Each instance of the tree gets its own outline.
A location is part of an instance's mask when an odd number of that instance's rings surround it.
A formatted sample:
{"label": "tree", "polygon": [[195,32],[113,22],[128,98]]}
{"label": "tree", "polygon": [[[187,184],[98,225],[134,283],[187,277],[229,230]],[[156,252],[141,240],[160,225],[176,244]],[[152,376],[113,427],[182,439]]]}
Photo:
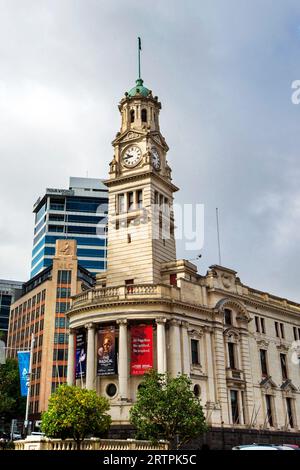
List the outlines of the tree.
{"label": "tree", "polygon": [[177,449],[190,440],[207,431],[204,414],[199,399],[195,397],[191,389],[192,382],[186,375],[180,375],[176,378],[172,378],[167,374],[159,374],[152,370],[146,374],[137,395],[137,401],[130,411],[130,420],[137,430],[137,438],[146,439],[156,442],[160,439],[166,439],[172,444],[175,440]]}
{"label": "tree", "polygon": [[49,400],[48,410],[42,414],[42,421],[41,428],[46,436],[63,439],[68,438],[73,438],[77,444],[77,450],[80,450],[80,446],[83,439],[90,435],[100,436],[108,430],[111,423],[111,419],[110,415],[106,414],[110,407],[109,402],[106,398],[98,396],[94,390],[81,389],[80,387],[65,385],[60,386],[54,394],[52,394]]}
{"label": "tree", "polygon": [[26,405],[26,397],[22,397],[20,391],[20,379],[17,359],[7,358],[5,364],[0,364],[0,416],[3,417],[5,422],[9,422],[12,418],[24,418]]}

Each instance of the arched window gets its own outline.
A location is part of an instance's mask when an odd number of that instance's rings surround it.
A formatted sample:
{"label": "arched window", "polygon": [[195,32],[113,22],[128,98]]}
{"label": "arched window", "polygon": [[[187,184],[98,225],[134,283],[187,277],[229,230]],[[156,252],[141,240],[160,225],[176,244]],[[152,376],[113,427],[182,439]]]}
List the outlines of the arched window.
{"label": "arched window", "polygon": [[132,124],[135,120],[135,113],[133,109],[130,111],[130,121]]}
{"label": "arched window", "polygon": [[194,387],[193,391],[196,398],[199,398],[201,395],[201,389],[199,385],[197,384],[195,384]]}
{"label": "arched window", "polygon": [[141,114],[141,118],[142,122],[147,122],[147,111],[146,109],[142,109]]}

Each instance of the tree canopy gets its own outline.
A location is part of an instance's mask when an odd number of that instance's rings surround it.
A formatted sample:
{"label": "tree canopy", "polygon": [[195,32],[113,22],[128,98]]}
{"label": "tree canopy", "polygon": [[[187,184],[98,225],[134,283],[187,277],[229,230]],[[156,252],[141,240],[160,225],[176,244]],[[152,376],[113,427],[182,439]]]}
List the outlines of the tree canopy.
{"label": "tree canopy", "polygon": [[5,364],[0,364],[0,417],[3,417],[5,422],[9,422],[11,419],[20,418],[25,418],[26,398],[21,396],[20,387],[20,379],[18,365],[18,360],[11,358],[7,358]]}
{"label": "tree canopy", "polygon": [[89,436],[95,436],[99,437],[105,433],[109,428],[111,423],[111,417],[107,413],[110,407],[109,402],[106,398],[98,396],[94,390],[81,389],[80,387],[65,385],[60,386],[54,394],[52,394],[49,400],[48,410],[42,414],[42,421],[41,428],[45,435],[49,437],[65,439],[66,438],[73,438],[77,443],[77,449],[80,449],[80,444],[83,439]]}
{"label": "tree canopy", "polygon": [[176,378],[172,378],[167,374],[159,374],[153,370],[145,375],[144,379],[138,391],[137,401],[130,411],[130,420],[137,430],[137,438],[155,441],[162,439],[168,440],[171,444],[176,442],[175,447],[179,448],[190,440],[207,431],[203,410],[199,399],[195,397],[191,389],[192,382],[186,375],[180,375]]}

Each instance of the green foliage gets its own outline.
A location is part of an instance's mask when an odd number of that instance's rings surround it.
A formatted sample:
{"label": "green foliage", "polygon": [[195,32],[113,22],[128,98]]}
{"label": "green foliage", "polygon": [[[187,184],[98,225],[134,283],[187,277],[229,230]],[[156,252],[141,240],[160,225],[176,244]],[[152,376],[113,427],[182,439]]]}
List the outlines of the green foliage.
{"label": "green foliage", "polygon": [[17,359],[6,359],[6,363],[0,365],[0,416],[3,417],[6,422],[16,418],[24,418],[25,414],[26,402],[26,397],[21,397],[20,386],[20,380]]}
{"label": "green foliage", "polygon": [[52,394],[49,400],[48,411],[44,412],[42,416],[42,423],[41,428],[45,435],[49,437],[65,439],[66,438],[73,438],[77,443],[77,448],[80,449],[80,443],[86,436],[100,436],[108,430],[111,423],[111,417],[106,413],[110,407],[109,402],[106,398],[98,396],[94,390],[81,389],[75,386],[61,385],[54,394]]}
{"label": "green foliage", "polygon": [[171,442],[176,441],[176,447],[179,448],[188,441],[207,431],[203,410],[199,400],[194,395],[191,389],[192,384],[188,376],[182,375],[171,379],[169,375],[159,374],[153,370],[146,374],[138,392],[137,401],[130,411],[130,420],[137,430],[137,438],[150,440],[156,442],[160,439],[165,439]]}

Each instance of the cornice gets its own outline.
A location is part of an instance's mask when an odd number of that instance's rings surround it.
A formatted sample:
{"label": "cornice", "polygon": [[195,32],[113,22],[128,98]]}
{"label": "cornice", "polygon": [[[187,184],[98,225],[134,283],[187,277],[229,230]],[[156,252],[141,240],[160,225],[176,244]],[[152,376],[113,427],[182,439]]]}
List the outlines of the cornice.
{"label": "cornice", "polygon": [[97,303],[89,303],[81,305],[73,309],[72,308],[66,312],[68,317],[71,317],[72,315],[82,311],[86,311],[104,309],[115,306],[138,305],[144,305],[161,304],[170,306],[172,309],[177,308],[183,308],[189,310],[200,312],[204,314],[212,314],[212,309],[203,306],[199,306],[178,301],[174,301],[164,298],[148,298],[146,299],[139,299],[135,300],[131,299],[121,300],[114,300],[105,302]]}
{"label": "cornice", "polygon": [[300,312],[295,311],[287,308],[284,306],[275,305],[258,299],[256,300],[249,298],[249,296],[242,294],[237,294],[229,291],[225,291],[221,289],[217,288],[210,288],[209,287],[208,292],[214,292],[222,295],[227,297],[231,297],[236,300],[243,301],[245,304],[254,306],[259,307],[263,307],[267,310],[273,310],[277,312],[284,312],[291,315],[296,315],[299,319]]}
{"label": "cornice", "polygon": [[179,188],[156,172],[152,171],[140,172],[142,173],[129,174],[122,176],[106,180],[104,182],[107,187],[110,187],[129,182],[133,182],[146,177],[153,177],[157,179],[170,188],[172,192],[176,192],[180,189]]}

